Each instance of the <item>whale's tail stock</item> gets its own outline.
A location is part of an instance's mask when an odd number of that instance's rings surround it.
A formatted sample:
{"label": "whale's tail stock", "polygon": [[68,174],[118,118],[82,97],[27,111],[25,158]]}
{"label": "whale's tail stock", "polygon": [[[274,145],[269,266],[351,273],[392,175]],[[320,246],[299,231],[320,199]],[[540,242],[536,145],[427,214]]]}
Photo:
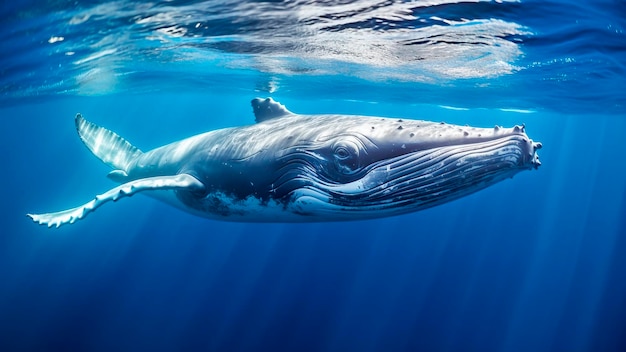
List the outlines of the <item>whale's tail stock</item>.
{"label": "whale's tail stock", "polygon": [[[122,198],[131,196],[139,192],[154,190],[176,190],[183,189],[192,191],[203,190],[205,186],[195,178],[187,174],[177,174],[177,175],[142,178],[127,182],[96,196],[88,202],[77,207],[57,212],[41,214],[27,214],[34,222],[51,227],[59,227],[65,224],[70,224],[85,217],[102,205],[110,201],[116,201]],[[77,114],[75,118],[76,128],[81,139],[90,151],[106,164],[115,169],[107,176],[115,181],[122,182],[127,178],[127,172],[131,163],[143,152],[115,133],[105,128],[99,126],[84,119],[81,114]]]}

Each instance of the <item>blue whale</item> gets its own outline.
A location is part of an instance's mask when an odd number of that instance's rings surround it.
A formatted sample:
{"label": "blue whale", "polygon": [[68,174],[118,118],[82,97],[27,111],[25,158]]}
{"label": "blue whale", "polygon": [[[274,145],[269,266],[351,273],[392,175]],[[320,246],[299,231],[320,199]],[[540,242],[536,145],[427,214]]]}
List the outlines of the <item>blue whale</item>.
{"label": "blue whale", "polygon": [[526,135],[524,126],[479,128],[424,121],[348,115],[295,115],[273,99],[257,99],[251,100],[256,121],[253,125],[215,130],[166,145],[144,153],[113,132],[87,121],[79,113],[74,120],[80,138],[93,153],[114,170],[108,176],[120,185],[75,208],[53,213],[27,214],[34,222],[52,227],[58,227],[83,218],[105,203],[142,192],[196,215],[218,220],[257,222],[300,222],[368,219],[412,212],[444,203],[475,192],[514,175],[523,170],[536,169],[540,164],[536,151],[542,147]]}

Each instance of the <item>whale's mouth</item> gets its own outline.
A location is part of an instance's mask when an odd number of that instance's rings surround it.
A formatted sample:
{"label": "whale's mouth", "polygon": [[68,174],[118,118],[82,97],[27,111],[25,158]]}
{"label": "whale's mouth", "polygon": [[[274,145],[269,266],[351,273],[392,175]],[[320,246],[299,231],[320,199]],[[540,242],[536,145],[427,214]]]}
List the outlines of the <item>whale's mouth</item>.
{"label": "whale's mouth", "polygon": [[385,210],[396,213],[408,212],[430,207],[473,193],[495,183],[510,177],[523,170],[538,168],[541,164],[536,151],[541,148],[541,144],[533,142],[524,134],[514,134],[483,142],[442,146],[426,150],[411,152],[373,164],[360,179],[344,184],[330,184],[322,183],[298,192],[299,201],[327,203],[323,212],[347,211],[368,212]]}

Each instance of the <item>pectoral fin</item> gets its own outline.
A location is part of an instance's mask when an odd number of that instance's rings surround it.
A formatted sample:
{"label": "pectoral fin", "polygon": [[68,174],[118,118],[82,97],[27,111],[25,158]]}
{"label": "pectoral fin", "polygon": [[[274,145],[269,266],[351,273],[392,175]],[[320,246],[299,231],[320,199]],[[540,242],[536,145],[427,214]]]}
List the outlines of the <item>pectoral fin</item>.
{"label": "pectoral fin", "polygon": [[188,174],[179,174],[172,176],[163,176],[140,179],[125,183],[106,192],[97,196],[90,201],[78,207],[58,212],[42,214],[27,214],[32,220],[40,224],[50,227],[54,226],[58,228],[62,225],[74,223],[75,221],[83,218],[88,214],[109,201],[116,201],[124,197],[129,197],[139,192],[154,190],[178,190],[201,191],[205,189],[204,185],[194,177]]}

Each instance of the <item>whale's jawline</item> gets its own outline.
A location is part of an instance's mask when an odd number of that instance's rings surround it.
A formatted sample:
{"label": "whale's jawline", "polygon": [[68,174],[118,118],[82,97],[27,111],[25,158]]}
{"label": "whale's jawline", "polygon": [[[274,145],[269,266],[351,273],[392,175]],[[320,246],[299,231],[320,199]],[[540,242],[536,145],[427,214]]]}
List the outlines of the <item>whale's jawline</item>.
{"label": "whale's jawline", "polygon": [[329,185],[324,182],[310,183],[304,187],[293,191],[292,201],[298,214],[310,216],[319,213],[329,215],[333,213],[362,213],[368,216],[379,217],[421,210],[459,198],[476,192],[505,179],[510,178],[521,171],[537,167],[528,148],[532,144],[525,136],[517,135],[477,144],[450,146],[410,153],[380,163],[372,168],[359,180],[345,185]]}

